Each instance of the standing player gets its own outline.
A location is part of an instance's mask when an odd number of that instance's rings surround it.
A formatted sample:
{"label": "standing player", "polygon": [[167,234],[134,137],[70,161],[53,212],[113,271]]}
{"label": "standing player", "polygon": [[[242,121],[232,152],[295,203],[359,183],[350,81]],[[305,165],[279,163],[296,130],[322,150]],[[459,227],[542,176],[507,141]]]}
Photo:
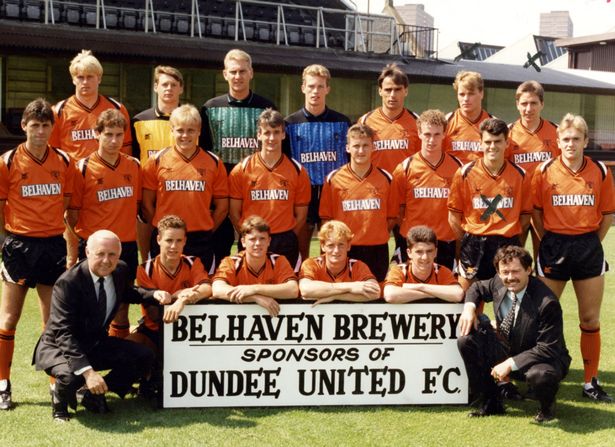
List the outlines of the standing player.
{"label": "standing player", "polygon": [[[393,171],[393,184],[400,201],[400,214],[401,218],[400,233],[406,236],[411,227],[418,225],[425,225],[433,229],[437,236],[437,255],[436,262],[453,270],[456,253],[456,237],[448,222],[448,213],[447,202],[453,176],[461,164],[458,159],[442,151],[442,144],[447,121],[443,113],[438,110],[427,110],[421,114],[417,122],[421,144],[421,151],[405,160]],[[403,264],[408,260],[406,239],[404,236],[396,248],[395,256],[398,264]]]}
{"label": "standing player", "polygon": [[480,73],[468,71],[459,71],[456,76],[453,86],[456,92],[459,108],[447,115],[448,123],[445,138],[443,145],[444,150],[457,157],[463,164],[482,158],[480,123],[493,116],[482,109],[482,102],[484,94],[484,83]]}
{"label": "standing player", "polygon": [[349,258],[348,254],[353,236],[349,227],[342,222],[333,220],[323,224],[318,234],[322,255],[307,259],[301,266],[299,286],[302,297],[307,300],[315,300],[315,305],[334,301],[363,302],[379,299],[380,293],[380,286],[366,264],[361,261]]}
{"label": "standing player", "polygon": [[385,280],[384,293],[384,300],[390,303],[406,303],[433,297],[450,302],[462,302],[464,295],[464,291],[450,269],[435,262],[438,248],[436,234],[432,229],[426,226],[416,226],[411,228],[407,234],[407,263],[392,265]]}
{"label": "standing player", "polygon": [[399,203],[391,185],[392,177],[388,172],[372,164],[373,142],[374,135],[370,127],[360,124],[355,124],[349,129],[347,137],[347,150],[350,155],[350,162],[329,174],[323,187],[319,213],[323,220],[335,219],[346,223],[354,234],[352,246],[348,255],[366,263],[379,282],[385,280],[389,259],[388,242],[390,231],[395,223],[399,212]]}
{"label": "standing player", "polygon": [[308,210],[307,223],[299,233],[299,247],[303,259],[307,259],[309,255],[309,246],[314,229],[320,222],[318,211],[322,186],[327,175],[347,162],[347,155],[345,151],[345,137],[350,124],[349,118],[342,114],[326,107],[326,97],[330,91],[330,72],[325,66],[315,64],[305,68],[303,72],[301,90],[305,97],[304,107],[285,118],[286,126],[285,153],[290,154],[304,166],[309,175],[312,187],[310,204]]}
{"label": "standing player", "polygon": [[577,299],[581,334],[580,345],[584,366],[584,381],[583,396],[596,401],[612,402],[613,398],[603,390],[598,379],[601,340],[600,333],[600,311],[604,289],[604,274],[607,268],[601,243],[610,228],[615,210],[615,201],[612,174],[603,163],[594,161],[583,154],[588,142],[588,128],[584,118],[567,113],[560,123],[558,130],[558,143],[562,155],[540,164],[533,179],[534,207],[534,221],[538,234],[542,236],[537,263],[537,273],[559,299],[567,282],[571,279]]}
{"label": "standing player", "polygon": [[269,252],[271,239],[269,226],[264,219],[258,216],[250,216],[243,220],[239,231],[241,243],[245,249],[234,256],[226,257],[221,263],[213,279],[212,289],[213,297],[227,300],[233,303],[255,303],[266,309],[271,316],[278,316],[280,308],[277,299],[296,299],[299,291],[296,277],[289,263],[284,256]]}
{"label": "standing player", "polygon": [[[154,71],[154,91],[157,96],[156,106],[143,111],[134,116],[131,122],[132,136],[132,152],[134,157],[140,160],[142,164],[164,148],[172,146],[174,142],[169,120],[171,113],[180,105],[180,97],[183,92],[184,83],[182,74],[178,69],[168,66],[157,66]],[[153,228],[147,223],[139,221],[137,225],[139,244],[142,259],[146,259],[149,252],[150,239]]]}
{"label": "standing player", "polygon": [[[212,246],[212,234],[226,216],[228,211],[228,189],[226,172],[224,166],[218,157],[212,153],[199,148],[198,142],[201,126],[201,119],[198,111],[193,105],[182,105],[172,112],[170,119],[175,144],[171,147],[164,149],[148,160],[143,168],[143,196],[142,209],[145,220],[155,226],[163,216],[171,214],[180,216],[185,222],[188,229],[185,254],[199,257],[208,271],[213,272],[215,268],[215,258]],[[156,230],[154,231],[150,243],[150,259],[159,253]]]}
{"label": "standing player", "polygon": [[110,108],[118,109],[124,116],[126,123],[122,152],[131,154],[131,134],[129,126],[130,119],[126,108],[116,100],[106,96],[100,95],[98,90],[103,74],[103,67],[90,50],[82,50],[70,63],[69,69],[75,89],[75,94],[67,99],[59,102],[54,106],[55,123],[49,142],[53,147],[61,147],[75,160],[83,158],[96,151],[98,147],[97,135],[95,129],[97,117],[104,111]]}
{"label": "standing player", "polygon": [[305,224],[310,195],[310,181],[306,171],[299,163],[283,154],[282,149],[282,141],[285,137],[285,129],[283,117],[280,113],[271,109],[267,109],[259,115],[257,136],[261,146],[260,151],[247,157],[235,167],[229,176],[230,201],[229,216],[238,233],[244,220],[249,216],[256,215],[261,217],[270,225],[271,243],[270,248],[272,252],[285,256],[295,270],[299,270],[301,259],[299,252],[297,234]]}
{"label": "standing player", "polygon": [[504,121],[491,117],[480,124],[483,158],[466,164],[454,174],[448,202],[449,216],[449,224],[461,242],[460,251],[460,283],[465,291],[475,279],[489,279],[495,275],[495,267],[492,262],[495,253],[499,247],[506,245],[520,245],[519,235],[529,226],[531,210],[531,180],[524,170],[504,158],[507,145],[508,127]]}
{"label": "standing player", "polygon": [[48,144],[55,118],[51,106],[40,97],[28,104],[23,112],[21,126],[26,136],[26,142],[2,155],[0,159],[0,227],[6,236],[2,249],[2,265],[0,274],[3,282],[0,306],[0,410],[8,410],[12,408],[10,369],[13,357],[15,333],[28,289],[36,287],[38,293],[42,320],[44,325],[49,316],[52,287],[58,277],[66,270],[66,245],[62,236],[64,229],[64,212],[68,204],[72,190],[75,171],[70,156]]}
{"label": "standing player", "polygon": [[[75,177],[74,190],[67,215],[67,223],[70,229],[79,238],[78,259],[86,259],[85,245],[88,238],[98,230],[104,229],[113,231],[120,239],[122,248],[120,259],[127,263],[129,281],[134,282],[138,260],[136,237],[137,215],[141,200],[141,174],[138,160],[120,152],[124,138],[125,118],[118,110],[108,109],[100,114],[96,123],[99,145],[97,151],[77,162],[78,173]],[[121,306],[110,326],[110,335],[123,338],[129,334],[128,303]],[[69,246],[69,250],[78,248]]]}
{"label": "standing player", "polygon": [[385,67],[378,78],[379,94],[382,100],[382,106],[367,113],[358,120],[360,124],[369,126],[374,131],[374,146],[373,163],[375,167],[385,169],[388,173],[392,172],[399,163],[409,156],[417,152],[420,148],[416,123],[417,115],[405,108],[404,101],[408,93],[409,80],[406,74],[396,65],[392,64]]}
{"label": "standing player", "polygon": [[[523,82],[516,90],[516,106],[521,118],[510,125],[510,145],[509,160],[523,168],[530,176],[534,175],[536,167],[540,163],[556,157],[561,153],[557,145],[557,125],[541,118],[541,112],[544,107],[544,90],[541,84],[536,81],[531,80]],[[540,241],[533,227],[530,226],[535,259]],[[525,231],[521,236],[521,241],[524,245],[528,235]]]}
{"label": "standing player", "polygon": [[[223,76],[228,84],[228,93],[208,100],[201,109],[201,115],[203,123],[201,136],[199,142],[201,147],[218,155],[224,164],[228,173],[232,171],[233,167],[243,159],[258,150],[258,142],[256,137],[258,117],[267,108],[276,108],[272,102],[254,93],[250,88],[250,83],[253,78],[252,60],[249,54],[239,49],[232,49],[225,55]],[[218,262],[229,254],[234,241],[234,231],[230,220],[225,219],[214,235],[214,249]]]}

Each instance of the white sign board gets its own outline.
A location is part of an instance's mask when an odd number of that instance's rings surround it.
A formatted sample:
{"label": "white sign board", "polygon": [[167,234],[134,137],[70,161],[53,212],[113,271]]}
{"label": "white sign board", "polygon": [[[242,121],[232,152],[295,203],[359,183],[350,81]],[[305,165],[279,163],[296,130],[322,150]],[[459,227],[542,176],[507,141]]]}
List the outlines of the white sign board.
{"label": "white sign board", "polygon": [[258,305],[216,304],[186,306],[179,320],[171,325],[164,325],[163,407],[218,407],[340,405],[453,404],[467,403],[468,383],[464,365],[457,348],[457,325],[462,309],[462,304],[433,304],[329,304],[316,306],[297,304],[282,304],[279,316],[272,318]]}

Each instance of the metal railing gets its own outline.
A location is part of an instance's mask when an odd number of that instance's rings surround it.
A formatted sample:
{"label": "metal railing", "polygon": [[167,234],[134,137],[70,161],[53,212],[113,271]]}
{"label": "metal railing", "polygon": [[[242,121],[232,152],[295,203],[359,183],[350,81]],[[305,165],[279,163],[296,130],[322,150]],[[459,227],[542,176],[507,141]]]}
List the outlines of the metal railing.
{"label": "metal railing", "polygon": [[[138,30],[148,33],[174,31],[194,37],[213,37],[247,41],[252,40],[286,46],[297,45],[305,46],[342,48],[346,51],[385,53],[425,59],[437,59],[437,28],[397,24],[392,16],[369,14],[354,11],[293,4],[285,4],[262,0],[238,0],[234,1],[204,0],[187,0],[183,2],[164,2],[164,7],[157,7],[155,0],[136,0],[123,2],[108,0],[72,1],[54,0],[40,0],[44,11],[43,20],[45,24],[56,24],[61,21],[60,10],[66,23],[105,29],[111,28]],[[82,8],[80,23],[76,18],[76,8]],[[126,15],[131,15],[130,26],[124,25]],[[176,24],[171,30],[170,21],[181,25],[181,32]],[[70,8],[73,20],[65,19]],[[182,11],[173,5],[183,5],[186,9]],[[160,24],[166,18],[164,30]]]}

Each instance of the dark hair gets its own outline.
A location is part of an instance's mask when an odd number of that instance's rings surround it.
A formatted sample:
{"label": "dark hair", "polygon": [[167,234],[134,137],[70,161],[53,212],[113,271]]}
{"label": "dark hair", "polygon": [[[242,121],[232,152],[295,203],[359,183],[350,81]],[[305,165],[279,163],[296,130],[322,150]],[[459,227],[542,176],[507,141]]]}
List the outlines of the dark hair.
{"label": "dark hair", "polygon": [[496,118],[489,118],[481,122],[479,129],[481,133],[481,139],[482,137],[482,133],[486,132],[494,136],[502,135],[503,134],[505,138],[508,138],[509,129],[507,124],[503,120]]}
{"label": "dark hair", "polygon": [[22,117],[22,123],[26,125],[29,121],[34,120],[42,122],[48,122],[54,123],[54,116],[53,111],[51,106],[45,99],[41,98],[37,98],[28,104],[24,110]]}
{"label": "dark hair", "polygon": [[241,225],[239,229],[240,237],[243,237],[254,230],[261,232],[265,232],[270,234],[270,228],[266,221],[260,216],[256,215],[252,215],[245,219]]}
{"label": "dark hair", "polygon": [[392,78],[393,83],[397,85],[401,85],[406,88],[408,87],[409,83],[408,76],[395,64],[389,64],[382,70],[378,78],[378,86],[381,88],[385,78]]}
{"label": "dark hair", "polygon": [[408,232],[407,237],[408,248],[412,248],[415,244],[420,243],[431,243],[437,246],[437,237],[435,231],[431,228],[427,226],[421,225],[412,227]]}
{"label": "dark hair", "polygon": [[502,262],[506,264],[511,262],[515,259],[519,259],[522,266],[526,269],[531,268],[533,260],[529,252],[525,248],[517,246],[511,245],[499,247],[494,257],[493,262],[496,271],[499,271],[499,263]]}
{"label": "dark hair", "polygon": [[544,89],[540,83],[534,80],[528,80],[519,85],[516,91],[515,97],[517,101],[518,101],[523,93],[528,93],[536,95],[539,99],[542,104],[544,101]]}
{"label": "dark hair", "polygon": [[106,127],[116,127],[120,128],[125,129],[126,125],[126,121],[124,117],[120,111],[116,109],[107,109],[100,114],[97,119],[95,128],[98,133],[102,133]]}
{"label": "dark hair", "polygon": [[271,108],[267,108],[262,111],[257,120],[257,125],[260,127],[268,126],[272,128],[276,128],[280,127],[285,131],[285,123],[283,115],[279,112]]}

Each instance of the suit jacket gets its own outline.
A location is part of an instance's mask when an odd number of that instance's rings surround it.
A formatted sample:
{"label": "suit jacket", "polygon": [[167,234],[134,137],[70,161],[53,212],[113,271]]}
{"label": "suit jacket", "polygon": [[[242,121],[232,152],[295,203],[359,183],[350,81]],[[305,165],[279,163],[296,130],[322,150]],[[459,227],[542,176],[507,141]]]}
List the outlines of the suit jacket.
{"label": "suit jacket", "polygon": [[[531,276],[511,332],[510,343],[510,354],[520,371],[526,371],[530,367],[539,363],[546,363],[561,367],[565,375],[567,371],[571,360],[564,339],[562,310],[559,302],[551,290],[540,280]],[[500,308],[508,290],[497,275],[493,279],[475,282],[466,293],[466,302],[472,302],[478,306],[481,302],[493,302],[495,317],[499,328],[501,323]]]}
{"label": "suit jacket", "polygon": [[37,369],[46,369],[66,361],[73,372],[89,365],[88,354],[102,340],[107,336],[107,329],[122,302],[142,303],[146,300],[153,300],[153,290],[139,289],[130,284],[128,278],[128,266],[121,260],[112,274],[116,295],[116,302],[107,319],[99,309],[95,288],[86,258],[62,274],[53,287],[50,316],[45,329],[35,348],[33,361]]}

